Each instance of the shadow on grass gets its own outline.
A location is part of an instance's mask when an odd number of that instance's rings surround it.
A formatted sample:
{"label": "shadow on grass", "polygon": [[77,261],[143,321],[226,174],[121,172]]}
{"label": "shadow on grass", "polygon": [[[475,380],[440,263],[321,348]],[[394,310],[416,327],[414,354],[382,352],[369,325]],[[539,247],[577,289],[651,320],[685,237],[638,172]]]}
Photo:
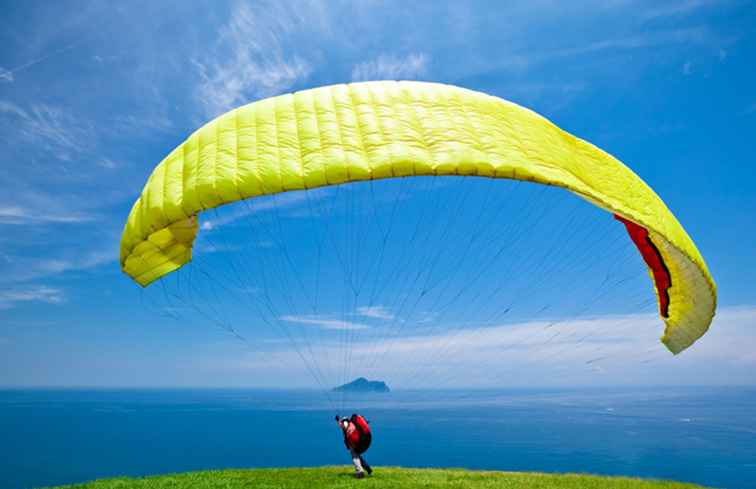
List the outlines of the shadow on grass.
{"label": "shadow on grass", "polygon": [[[354,472],[341,472],[335,475],[340,478],[345,478],[345,477],[349,478],[356,479],[355,474]],[[374,477],[373,475],[366,475],[364,479],[368,479]]]}

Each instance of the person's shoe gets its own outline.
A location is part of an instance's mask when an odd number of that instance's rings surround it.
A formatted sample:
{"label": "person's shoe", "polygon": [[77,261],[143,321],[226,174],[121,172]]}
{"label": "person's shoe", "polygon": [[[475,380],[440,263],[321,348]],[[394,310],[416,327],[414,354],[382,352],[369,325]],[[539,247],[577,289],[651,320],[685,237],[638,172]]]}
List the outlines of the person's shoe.
{"label": "person's shoe", "polygon": [[365,473],[363,472],[359,472],[355,473],[355,478],[360,479],[364,478],[365,477]]}

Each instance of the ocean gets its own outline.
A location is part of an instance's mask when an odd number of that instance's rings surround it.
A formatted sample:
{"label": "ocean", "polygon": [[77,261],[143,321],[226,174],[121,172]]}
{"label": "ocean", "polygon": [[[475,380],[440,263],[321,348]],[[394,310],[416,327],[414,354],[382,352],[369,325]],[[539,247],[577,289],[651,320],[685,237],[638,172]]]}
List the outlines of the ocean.
{"label": "ocean", "polygon": [[78,482],[121,475],[133,476],[232,467],[310,466],[350,463],[333,416],[358,411],[370,420],[375,440],[365,457],[378,472],[382,465],[425,467],[458,467],[518,471],[581,472],[672,479],[728,489],[756,489],[756,388],[656,388],[396,392],[363,396],[358,399],[325,397],[322,393],[306,391],[275,391],[230,389],[0,390],[0,488],[17,489]]}

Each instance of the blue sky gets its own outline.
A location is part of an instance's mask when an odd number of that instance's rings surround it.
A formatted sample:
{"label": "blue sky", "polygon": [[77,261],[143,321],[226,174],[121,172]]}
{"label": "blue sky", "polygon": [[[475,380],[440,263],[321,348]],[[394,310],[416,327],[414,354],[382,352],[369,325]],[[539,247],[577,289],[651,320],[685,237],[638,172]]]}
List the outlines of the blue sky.
{"label": "blue sky", "polygon": [[[705,0],[646,2],[616,0],[595,2],[352,2],[132,2],[114,7],[102,2],[9,2],[4,5],[0,39],[0,136],[4,142],[0,181],[0,385],[313,385],[297,350],[306,347],[326,384],[364,372],[411,386],[437,380],[445,385],[531,385],[679,383],[752,383],[756,357],[756,254],[754,250],[756,95],[756,7],[752,2]],[[119,235],[131,205],[154,166],[195,128],[230,108],[268,96],[321,85],[372,79],[419,79],[454,84],[500,96],[536,110],[569,131],[609,151],[630,166],[662,196],[699,246],[719,286],[720,312],[709,335],[679,358],[663,357],[657,341],[662,325],[647,302],[636,311],[627,297],[647,299],[653,294],[640,261],[627,246],[620,249],[629,271],[635,271],[630,292],[619,286],[587,314],[578,314],[601,283],[594,271],[582,271],[578,252],[554,280],[544,268],[538,302],[522,298],[518,315],[487,323],[485,306],[463,309],[454,304],[446,323],[432,307],[445,302],[444,296],[406,312],[400,295],[340,300],[346,288],[332,255],[319,282],[320,305],[311,309],[304,299],[285,299],[297,285],[281,260],[280,243],[250,235],[249,221],[272,224],[271,210],[280,211],[294,260],[317,280],[311,248],[295,238],[325,220],[355,235],[381,231],[357,225],[374,205],[385,219],[394,202],[408,203],[403,219],[412,224],[432,205],[423,183],[414,182],[412,198],[395,185],[380,185],[369,202],[367,188],[280,197],[280,201],[226,209],[206,216],[196,254],[224,281],[240,247],[275,261],[288,281],[269,285],[276,307],[270,318],[296,337],[293,343],[230,298],[197,300],[202,311],[243,331],[246,344],[181,308],[159,289],[142,291],[118,271]],[[525,217],[487,216],[487,232],[515,220],[523,251],[534,251],[533,261],[519,263],[510,276],[519,277],[556,247],[549,231],[569,217],[592,231],[607,229],[607,247],[622,229],[609,218],[563,196],[542,196],[531,189],[515,188],[506,204],[518,215],[527,201],[564,213],[547,215],[532,234]],[[459,183],[468,196],[461,221],[472,222],[488,184]],[[388,329],[403,331],[383,355],[372,355]],[[435,235],[452,249],[465,247],[464,226],[450,236]],[[434,187],[448,199],[464,199],[454,181]],[[585,331],[598,331],[596,348],[572,344]],[[345,242],[356,268],[371,251]],[[421,249],[407,260],[406,277],[423,268]],[[472,298],[496,287],[492,278],[468,287]],[[343,369],[345,350],[369,360]],[[454,275],[450,291],[465,289],[465,270]],[[260,282],[247,278],[245,293],[260,295]],[[438,266],[451,274],[457,262],[451,259]],[[597,266],[610,266],[617,260],[607,254]],[[400,238],[391,257],[404,256]],[[359,202],[356,212],[344,213],[349,202]],[[362,267],[363,280],[378,280]]]}

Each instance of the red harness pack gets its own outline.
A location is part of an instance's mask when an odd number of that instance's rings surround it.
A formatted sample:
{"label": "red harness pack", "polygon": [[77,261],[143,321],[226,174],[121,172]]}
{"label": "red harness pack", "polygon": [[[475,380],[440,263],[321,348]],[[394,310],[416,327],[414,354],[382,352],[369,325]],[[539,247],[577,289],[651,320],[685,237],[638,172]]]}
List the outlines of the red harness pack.
{"label": "red harness pack", "polygon": [[353,434],[350,435],[347,429],[347,438],[351,447],[359,454],[364,453],[369,447],[372,440],[372,436],[369,424],[365,418],[357,414],[353,414],[350,419],[350,429],[353,425]]}

